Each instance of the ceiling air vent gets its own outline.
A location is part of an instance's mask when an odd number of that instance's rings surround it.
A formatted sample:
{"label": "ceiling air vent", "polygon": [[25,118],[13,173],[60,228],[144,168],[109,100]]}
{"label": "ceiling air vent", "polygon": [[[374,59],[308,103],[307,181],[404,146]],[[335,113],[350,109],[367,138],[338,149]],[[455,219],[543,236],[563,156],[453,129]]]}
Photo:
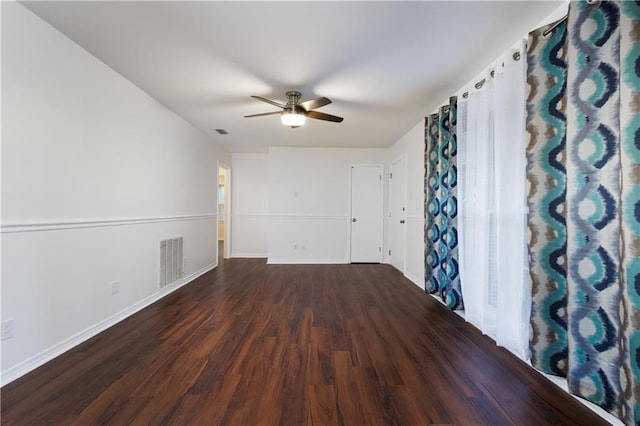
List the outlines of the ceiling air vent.
{"label": "ceiling air vent", "polygon": [[224,129],[215,129],[217,133],[218,132],[221,135],[227,135],[228,133],[229,132]]}

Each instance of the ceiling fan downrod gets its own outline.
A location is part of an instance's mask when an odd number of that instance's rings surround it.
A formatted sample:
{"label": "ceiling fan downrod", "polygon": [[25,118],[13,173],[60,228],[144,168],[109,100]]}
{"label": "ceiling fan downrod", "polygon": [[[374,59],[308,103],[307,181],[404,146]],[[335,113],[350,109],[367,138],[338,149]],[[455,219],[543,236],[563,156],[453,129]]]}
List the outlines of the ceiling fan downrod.
{"label": "ceiling fan downrod", "polygon": [[288,106],[292,106],[298,104],[301,96],[301,93],[297,91],[289,91],[285,93],[288,99]]}

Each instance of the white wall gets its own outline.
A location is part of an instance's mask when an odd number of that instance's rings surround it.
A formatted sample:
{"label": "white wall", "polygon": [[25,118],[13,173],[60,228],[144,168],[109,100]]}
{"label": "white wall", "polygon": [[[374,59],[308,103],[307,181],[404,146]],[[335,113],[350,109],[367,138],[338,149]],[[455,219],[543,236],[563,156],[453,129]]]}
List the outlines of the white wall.
{"label": "white wall", "polygon": [[424,165],[424,121],[422,120],[390,147],[390,163],[403,156],[407,159],[407,193],[405,241],[406,270],[401,272],[418,286],[424,289]]}
{"label": "white wall", "polygon": [[[216,221],[216,192],[217,160],[232,163],[229,154],[215,147],[211,139],[174,114],[18,3],[2,2],[2,302],[2,321],[13,319],[15,336],[2,342],[2,384],[7,383],[217,265]],[[160,239],[184,236],[185,278],[160,292],[158,285]],[[111,296],[111,281],[120,281],[120,292]]]}
{"label": "white wall", "polygon": [[387,170],[389,149],[305,148],[270,148],[268,170],[269,217],[268,236],[268,255],[270,263],[349,263],[350,257],[350,166],[356,164],[383,164]]}
{"label": "white wall", "polygon": [[268,254],[267,232],[268,216],[268,154],[264,153],[251,154],[235,153],[232,156],[233,165],[232,174],[232,222],[231,239],[232,257],[253,257],[266,258]]}

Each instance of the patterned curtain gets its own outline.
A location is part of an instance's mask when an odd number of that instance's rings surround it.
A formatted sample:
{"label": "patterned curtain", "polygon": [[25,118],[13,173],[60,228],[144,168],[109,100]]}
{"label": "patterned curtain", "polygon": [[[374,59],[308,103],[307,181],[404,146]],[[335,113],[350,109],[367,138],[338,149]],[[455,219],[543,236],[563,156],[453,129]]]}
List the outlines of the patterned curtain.
{"label": "patterned curtain", "polygon": [[527,149],[527,167],[529,250],[532,285],[531,340],[531,361],[535,367],[547,373],[566,377],[568,352],[567,333],[567,266],[566,209],[566,63],[566,23],[561,23],[548,39],[542,36],[547,27],[536,30],[529,34],[528,47],[528,66],[527,81],[529,88],[529,96],[527,100],[527,131],[529,138]]}
{"label": "patterned curtain", "polygon": [[451,97],[448,105],[440,108],[439,112],[427,117],[425,129],[425,288],[428,293],[438,294],[450,309],[463,309],[462,293],[460,283],[458,255],[457,214],[457,148],[456,141],[457,97]]}
{"label": "patterned curtain", "polygon": [[570,391],[601,406],[629,424],[640,424],[640,167],[640,5],[635,2],[571,2],[567,22],[557,27],[550,36],[544,36],[545,27],[529,35],[527,122],[528,137],[527,158],[529,250],[532,284],[531,357],[534,367],[551,374],[566,376]]}

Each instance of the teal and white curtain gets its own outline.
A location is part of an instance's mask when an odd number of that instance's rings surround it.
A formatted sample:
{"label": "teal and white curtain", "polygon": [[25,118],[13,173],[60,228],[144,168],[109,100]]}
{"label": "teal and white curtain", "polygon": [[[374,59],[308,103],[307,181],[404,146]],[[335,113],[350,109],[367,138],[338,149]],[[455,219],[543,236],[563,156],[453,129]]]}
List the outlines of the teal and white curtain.
{"label": "teal and white curtain", "polygon": [[570,392],[596,403],[628,424],[640,424],[640,77],[640,4],[630,1],[580,1],[570,3],[567,21],[545,35],[547,27],[531,32],[528,43],[527,162],[529,251],[532,283],[531,362],[537,368],[548,373],[567,377]]}
{"label": "teal and white curtain", "polygon": [[457,187],[457,142],[456,138],[457,116],[457,99],[452,97],[448,105],[441,108],[438,113],[430,115],[426,120],[425,131],[425,286],[426,292],[440,296],[450,309],[463,309],[463,303],[459,272],[457,220],[458,216]]}
{"label": "teal and white curtain", "polygon": [[528,331],[530,304],[530,288],[526,247],[525,146],[525,107],[526,69],[524,40],[521,40],[504,54],[479,82],[463,96],[459,103],[458,138],[459,177],[459,217],[460,267],[462,290],[465,302],[465,319],[495,340],[498,345],[505,347],[523,359],[528,359]]}

